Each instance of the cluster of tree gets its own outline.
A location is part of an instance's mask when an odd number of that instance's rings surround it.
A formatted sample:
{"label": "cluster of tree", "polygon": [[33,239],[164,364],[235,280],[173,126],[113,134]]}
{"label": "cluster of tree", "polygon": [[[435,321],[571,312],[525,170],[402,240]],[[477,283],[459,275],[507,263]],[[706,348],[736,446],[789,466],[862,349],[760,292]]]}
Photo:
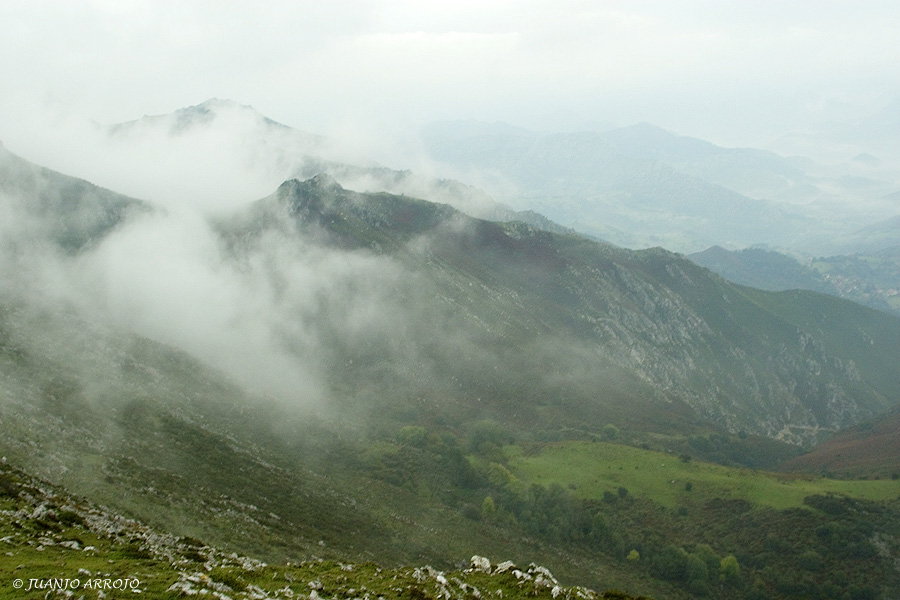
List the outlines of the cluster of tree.
{"label": "cluster of tree", "polygon": [[795,446],[759,436],[749,435],[742,431],[736,435],[715,433],[708,435],[696,435],[687,437],[685,452],[701,459],[726,465],[743,466],[753,468],[771,468],[783,462],[799,455],[799,449]]}
{"label": "cluster of tree", "polygon": [[[368,472],[400,486],[425,493],[459,509],[466,517],[483,520],[498,527],[515,528],[542,540],[587,552],[601,552],[650,576],[679,586],[695,597],[712,597],[726,593],[733,598],[844,597],[859,599],[876,598],[883,589],[900,591],[900,579],[889,557],[900,557],[900,511],[897,507],[833,496],[811,496],[805,501],[808,508],[781,510],[755,508],[745,500],[701,501],[674,509],[660,506],[647,499],[633,497],[625,487],[607,491],[600,499],[579,499],[561,485],[525,484],[504,463],[502,446],[512,441],[507,432],[492,422],[475,425],[463,441],[448,433],[433,434],[420,427],[404,427],[391,442],[368,447],[364,462]],[[875,532],[893,532],[889,546]]]}
{"label": "cluster of tree", "polygon": [[725,586],[732,588],[742,586],[740,564],[735,556],[730,554],[722,558],[708,544],[697,544],[691,553],[681,547],[670,544],[655,554],[650,562],[651,573],[658,578],[673,582],[685,584],[695,595],[707,595],[715,589]]}

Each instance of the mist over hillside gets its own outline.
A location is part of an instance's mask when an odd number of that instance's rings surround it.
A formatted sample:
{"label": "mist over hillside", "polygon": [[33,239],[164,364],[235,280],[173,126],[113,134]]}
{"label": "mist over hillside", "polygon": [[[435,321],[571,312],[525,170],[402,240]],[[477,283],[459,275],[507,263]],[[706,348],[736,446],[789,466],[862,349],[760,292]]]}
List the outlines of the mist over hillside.
{"label": "mist over hillside", "polygon": [[[537,555],[573,582],[623,586],[660,597],[679,597],[723,583],[716,570],[737,552],[748,574],[729,573],[729,584],[749,594],[756,577],[775,590],[784,578],[747,537],[741,543],[700,535],[692,528],[710,518],[721,529],[738,526],[716,508],[731,491],[682,483],[677,515],[639,478],[592,496],[580,475],[552,484],[533,475],[536,463],[583,444],[627,443],[641,458],[663,466],[673,453],[686,465],[697,455],[727,465],[774,467],[846,427],[870,421],[900,405],[900,318],[814,292],[769,292],[733,284],[667,249],[629,250],[585,236],[532,211],[515,212],[468,183],[346,160],[323,138],[294,131],[233,102],[211,101],[166,115],[94,129],[73,161],[103,181],[131,180],[127,196],[35,164],[0,148],[0,227],[4,233],[0,267],[0,417],[6,457],[42,476],[177,535],[199,537],[232,550],[283,561],[312,555],[395,564],[421,560],[444,566],[479,551],[526,561]],[[623,159],[616,149],[603,160],[588,155],[579,178],[588,183],[597,164],[646,190],[645,204],[665,196],[663,181],[683,186],[678,205],[703,220],[705,193],[713,189],[721,219],[750,219],[762,205],[773,223],[783,214],[772,201],[757,201],[645,157]],[[585,147],[602,148],[591,136],[554,137],[563,154],[528,159],[562,167]],[[872,541],[856,540],[841,590],[863,579]],[[711,566],[690,580],[665,566],[703,554]],[[893,511],[872,518],[880,535],[893,535]],[[808,540],[828,565],[839,564],[835,548]],[[874,486],[853,502],[874,502],[886,493]],[[520,174],[541,182],[545,175],[517,163]],[[649,514],[660,529],[655,534],[637,524]],[[894,550],[889,545],[884,558],[869,568],[882,573]],[[788,168],[769,155],[760,155],[774,169]],[[664,529],[675,541],[669,549],[659,538]],[[538,139],[503,127],[501,134]],[[800,519],[786,507],[777,518]],[[872,231],[891,233],[891,220]],[[646,562],[627,562],[632,550]]]}
{"label": "mist over hillside", "polygon": [[[700,418],[735,431],[743,429],[796,442],[816,440],[822,432],[846,426],[895,404],[896,368],[887,361],[895,323],[846,305],[814,301],[874,345],[863,357],[833,343],[835,332],[809,329],[805,316],[792,314],[793,299],[779,301],[733,288],[678,256],[659,250],[630,252],[567,233],[550,233],[519,222],[500,224],[474,219],[443,205],[404,196],[350,192],[327,174],[303,182],[292,180],[280,186],[276,194],[228,214],[218,209],[208,218],[196,207],[170,205],[119,227],[105,215],[136,203],[126,197],[93,201],[95,220],[79,224],[87,232],[102,226],[96,242],[69,255],[50,249],[32,260],[33,293],[54,297],[91,319],[173,345],[234,376],[253,391],[271,394],[298,406],[335,407],[335,399],[365,412],[389,399],[426,419],[439,418],[448,402],[469,419],[503,417],[541,424],[536,407],[546,406],[558,428],[625,418],[625,403],[646,404],[648,412],[686,406]],[[8,154],[9,181],[28,176],[33,167]],[[72,180],[52,175],[64,194]],[[801,364],[819,364],[813,376]]]}

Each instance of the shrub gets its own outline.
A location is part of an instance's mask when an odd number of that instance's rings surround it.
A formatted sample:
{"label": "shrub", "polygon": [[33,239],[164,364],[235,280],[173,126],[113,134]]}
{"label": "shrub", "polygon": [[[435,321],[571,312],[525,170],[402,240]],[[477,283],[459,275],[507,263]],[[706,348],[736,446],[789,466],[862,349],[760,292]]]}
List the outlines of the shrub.
{"label": "shrub", "polygon": [[812,572],[818,572],[822,570],[823,566],[823,561],[821,556],[815,550],[809,550],[800,555],[799,560],[799,564],[802,569]]}
{"label": "shrub", "polygon": [[400,444],[417,447],[422,447],[426,440],[427,433],[425,428],[420,426],[404,426],[399,432],[397,436],[397,440]]}
{"label": "shrub", "polygon": [[244,590],[247,587],[245,582],[235,573],[231,570],[220,567],[218,567],[209,572],[209,577],[213,580],[228,586],[236,591]]}
{"label": "shrub", "polygon": [[684,550],[673,545],[669,545],[653,558],[651,570],[656,577],[670,581],[677,582],[685,581],[687,573],[687,555]]}
{"label": "shrub", "polygon": [[13,479],[13,478],[6,474],[0,474],[0,497],[6,496],[14,498],[19,495],[19,486]]}
{"label": "shrub", "polygon": [[86,524],[83,518],[78,514],[72,511],[62,510],[57,513],[57,520],[62,524],[70,526],[76,525],[85,526]]}

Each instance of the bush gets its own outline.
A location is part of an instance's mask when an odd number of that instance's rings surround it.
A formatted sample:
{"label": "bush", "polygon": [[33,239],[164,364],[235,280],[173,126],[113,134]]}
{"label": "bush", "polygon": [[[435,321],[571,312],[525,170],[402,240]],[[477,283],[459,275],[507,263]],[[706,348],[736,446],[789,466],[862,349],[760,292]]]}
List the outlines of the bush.
{"label": "bush", "polygon": [[231,570],[220,567],[216,567],[209,574],[210,579],[226,585],[236,591],[240,591],[246,589],[246,583],[235,573]]}
{"label": "bush", "polygon": [[147,559],[152,558],[152,555],[146,550],[142,548],[136,543],[127,543],[120,550],[123,557],[133,559]]}
{"label": "bush", "polygon": [[19,487],[12,477],[6,474],[0,474],[0,497],[9,497],[14,498],[19,495]]}
{"label": "bush", "polygon": [[62,510],[57,513],[57,520],[64,525],[72,526],[74,525],[85,526],[86,524],[83,518],[78,514],[72,511]]}
{"label": "bush", "polygon": [[486,496],[483,500],[481,506],[481,515],[488,518],[496,514],[496,507],[494,499],[490,496]]}
{"label": "bush", "polygon": [[651,563],[651,569],[654,576],[668,581],[677,582],[682,582],[686,580],[687,572],[687,561],[688,557],[684,550],[673,545],[669,545],[661,552],[654,557]]}
{"label": "bush", "polygon": [[397,440],[400,444],[417,447],[422,447],[426,440],[427,433],[425,428],[420,426],[404,426],[399,432],[397,436]]}
{"label": "bush", "polygon": [[819,554],[813,550],[808,550],[799,556],[799,564],[802,569],[812,572],[818,572],[822,570],[824,565],[822,558]]}
{"label": "bush", "polygon": [[490,420],[484,420],[477,422],[473,427],[469,439],[469,447],[471,451],[480,452],[481,445],[486,443],[499,447],[514,441],[514,438],[510,432],[496,421]]}

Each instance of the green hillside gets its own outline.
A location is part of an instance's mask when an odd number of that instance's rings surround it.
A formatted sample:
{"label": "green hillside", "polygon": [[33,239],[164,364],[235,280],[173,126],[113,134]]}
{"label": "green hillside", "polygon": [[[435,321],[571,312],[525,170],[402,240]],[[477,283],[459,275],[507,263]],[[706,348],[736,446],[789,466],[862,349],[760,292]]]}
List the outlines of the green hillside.
{"label": "green hillside", "polygon": [[606,492],[617,493],[618,487],[625,487],[632,496],[649,499],[667,508],[675,508],[688,502],[709,501],[714,499],[745,500],[754,506],[780,509],[804,507],[804,498],[814,495],[834,495],[878,502],[900,499],[900,481],[889,479],[839,480],[808,476],[799,476],[749,469],[738,469],[694,460],[688,455],[675,455],[604,442],[561,442],[547,444],[526,452],[511,446],[509,464],[512,472],[525,482],[546,485],[558,484],[571,489],[576,497],[601,500]]}

